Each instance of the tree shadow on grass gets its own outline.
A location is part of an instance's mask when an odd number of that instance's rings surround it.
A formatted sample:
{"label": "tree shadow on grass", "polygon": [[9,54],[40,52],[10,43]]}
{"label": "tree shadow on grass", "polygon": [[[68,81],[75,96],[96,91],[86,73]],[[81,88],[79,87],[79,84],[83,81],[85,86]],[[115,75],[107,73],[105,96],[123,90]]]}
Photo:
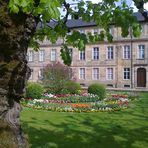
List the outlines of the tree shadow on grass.
{"label": "tree shadow on grass", "polygon": [[[148,126],[144,125],[146,126],[139,125],[138,128],[128,128],[128,126],[124,126],[124,125],[117,122],[118,121],[111,120],[108,122],[102,121],[102,119],[98,119],[94,122],[93,118],[90,117],[90,115],[82,115],[82,118],[78,118],[75,113],[75,116],[69,113],[67,116],[67,121],[62,122],[59,124],[56,123],[56,121],[50,121],[50,119],[47,119],[43,121],[42,122],[43,125],[47,125],[49,126],[45,128],[42,126],[41,128],[38,124],[38,128],[33,126],[32,125],[31,127],[29,122],[23,122],[23,127],[25,131],[28,135],[30,146],[32,148],[144,148],[148,147],[148,142],[147,144],[148,138],[147,139],[148,133]],[[38,123],[37,119],[33,118],[31,122],[32,123]]]}

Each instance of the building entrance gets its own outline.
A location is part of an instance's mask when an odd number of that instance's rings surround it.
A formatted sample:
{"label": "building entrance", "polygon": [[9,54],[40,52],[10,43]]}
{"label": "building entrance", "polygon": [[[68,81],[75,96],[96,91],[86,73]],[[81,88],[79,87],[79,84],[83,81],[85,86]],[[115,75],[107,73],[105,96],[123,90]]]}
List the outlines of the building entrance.
{"label": "building entrance", "polygon": [[146,69],[144,68],[138,68],[137,71],[137,87],[146,87]]}

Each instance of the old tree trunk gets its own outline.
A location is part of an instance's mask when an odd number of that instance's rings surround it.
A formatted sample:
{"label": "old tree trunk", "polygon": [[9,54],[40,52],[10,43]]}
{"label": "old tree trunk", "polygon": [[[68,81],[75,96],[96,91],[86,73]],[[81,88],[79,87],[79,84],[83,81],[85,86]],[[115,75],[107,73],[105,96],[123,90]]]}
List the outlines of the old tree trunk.
{"label": "old tree trunk", "polygon": [[34,33],[36,26],[35,20],[32,16],[28,15],[26,15],[20,12],[17,14],[12,14],[10,15],[8,11],[7,4],[8,2],[5,0],[4,1],[0,1],[0,148],[20,148],[27,147],[25,139],[22,133],[19,119],[19,115],[21,108],[20,104],[20,100],[23,96],[25,84],[28,77],[29,77],[30,71],[27,65],[26,57],[28,45],[30,39]]}

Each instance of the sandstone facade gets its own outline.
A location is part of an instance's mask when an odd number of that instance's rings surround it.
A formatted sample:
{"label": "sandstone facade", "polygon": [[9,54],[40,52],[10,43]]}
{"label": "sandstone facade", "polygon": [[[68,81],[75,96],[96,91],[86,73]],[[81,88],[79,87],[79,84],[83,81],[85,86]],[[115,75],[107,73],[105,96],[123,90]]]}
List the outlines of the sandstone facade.
{"label": "sandstone facade", "polygon": [[[114,38],[112,43],[105,41],[87,45],[85,51],[85,59],[83,53],[80,53],[77,48],[72,48],[72,64],[71,66],[75,74],[76,81],[82,85],[82,86],[86,87],[93,83],[99,82],[104,84],[110,88],[124,88],[128,89],[132,88],[136,89],[140,88],[143,89],[148,90],[148,22],[141,21],[142,28],[142,32],[140,38],[133,38],[132,34],[125,38],[121,37],[121,29],[112,25],[111,28],[111,32]],[[28,58],[32,57],[32,60],[29,60],[28,64],[32,70],[32,74],[29,81],[35,82],[39,81],[42,77],[42,69],[49,63],[56,61],[61,61],[60,52],[60,47],[62,42],[63,41],[59,39],[57,43],[53,45],[47,40],[42,43],[39,52],[32,51],[32,49],[28,49]],[[87,25],[89,26],[84,26],[73,28],[73,30],[78,30],[84,33],[91,32],[93,33],[97,31],[98,32],[102,30],[93,25]]]}

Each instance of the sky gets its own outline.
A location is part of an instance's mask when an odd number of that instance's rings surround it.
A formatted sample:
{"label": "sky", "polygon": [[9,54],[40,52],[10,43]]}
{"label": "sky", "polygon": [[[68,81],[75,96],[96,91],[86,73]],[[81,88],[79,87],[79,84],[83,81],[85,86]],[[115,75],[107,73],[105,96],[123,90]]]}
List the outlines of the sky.
{"label": "sky", "polygon": [[[136,7],[134,6],[134,2],[131,0],[127,0],[128,5],[134,8],[134,11],[137,11]],[[103,1],[101,0],[90,0],[94,3],[97,3]],[[148,12],[148,1],[144,6],[144,7]],[[122,2],[122,0],[119,1]]]}
{"label": "sky", "polygon": [[[126,0],[129,6],[133,7],[135,12],[137,11],[136,7],[134,6],[134,2],[131,0]],[[89,0],[90,1],[94,2],[92,3],[97,3],[103,1],[101,0]],[[144,6],[144,7],[148,12],[148,1]],[[67,0],[67,2],[74,2],[71,0]],[[123,0],[120,0],[119,3],[120,4]],[[85,1],[89,1],[87,0],[85,0]]]}

